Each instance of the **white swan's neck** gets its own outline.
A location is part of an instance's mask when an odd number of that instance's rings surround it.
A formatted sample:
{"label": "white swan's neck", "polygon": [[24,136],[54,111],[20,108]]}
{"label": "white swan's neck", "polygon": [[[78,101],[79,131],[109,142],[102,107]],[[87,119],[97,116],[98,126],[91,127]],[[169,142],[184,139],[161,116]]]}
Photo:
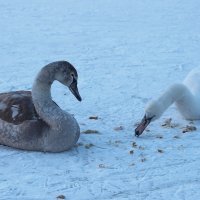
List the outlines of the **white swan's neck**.
{"label": "white swan's neck", "polygon": [[200,107],[195,96],[191,93],[187,86],[183,84],[174,84],[168,88],[159,98],[155,101],[150,102],[146,108],[146,113],[147,117],[150,117],[155,116],[154,120],[158,119],[165,112],[167,108],[175,102],[178,109],[183,116],[187,119],[196,119],[200,117]]}
{"label": "white swan's neck", "polygon": [[171,105],[175,102],[177,102],[184,97],[184,96],[189,94],[189,92],[186,86],[182,84],[175,84],[171,86],[158,98],[158,100],[156,101],[160,102],[161,106],[161,111],[162,113]]}

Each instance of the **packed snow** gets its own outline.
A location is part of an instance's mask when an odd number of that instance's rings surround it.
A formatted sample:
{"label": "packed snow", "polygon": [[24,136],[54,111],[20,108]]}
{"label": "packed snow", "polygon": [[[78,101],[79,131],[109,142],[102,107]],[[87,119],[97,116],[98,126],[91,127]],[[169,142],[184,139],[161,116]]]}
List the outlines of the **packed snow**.
{"label": "packed snow", "polygon": [[[173,105],[160,119],[149,126],[147,131],[139,138],[134,137],[135,124],[143,118],[145,105],[150,99],[155,98],[171,84],[177,82],[181,82],[190,70],[200,65],[200,0],[95,0],[42,0],[10,0],[6,1],[0,0],[0,58],[1,62],[0,71],[0,91],[31,90],[34,78],[41,67],[51,62],[59,60],[67,60],[75,66],[79,74],[78,87],[83,100],[80,104],[67,88],[58,83],[53,84],[52,95],[55,102],[64,110],[74,115],[80,125],[82,134],[76,147],[69,151],[55,154],[47,153],[21,151],[4,146],[0,146],[0,199],[19,200],[50,200],[59,199],[82,200],[108,200],[112,199],[123,200],[127,199],[134,200],[194,200],[199,199],[200,191],[200,144],[200,121],[189,122],[183,119]],[[188,129],[192,126],[198,129]]]}

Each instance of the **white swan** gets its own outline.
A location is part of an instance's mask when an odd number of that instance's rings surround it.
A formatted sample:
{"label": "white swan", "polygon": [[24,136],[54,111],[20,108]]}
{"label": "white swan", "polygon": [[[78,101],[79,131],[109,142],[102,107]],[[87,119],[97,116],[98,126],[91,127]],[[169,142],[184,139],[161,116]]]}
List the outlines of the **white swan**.
{"label": "white swan", "polygon": [[42,68],[35,80],[33,85],[32,92],[28,91],[20,91],[4,93],[0,93],[0,144],[20,149],[47,152],[59,152],[67,150],[74,146],[80,135],[80,129],[76,120],[68,113],[63,111],[51,98],[51,86],[54,80],[56,80],[67,86],[79,101],[82,101],[78,91],[77,84],[78,75],[76,69],[69,63],[65,61],[57,61],[49,64]]}
{"label": "white swan", "polygon": [[145,111],[145,115],[138,127],[135,130],[135,135],[137,136],[141,135],[150,122],[155,120],[161,117],[161,116],[169,106],[175,102],[176,105],[179,111],[185,119],[190,120],[196,120],[200,119],[200,68],[195,68],[189,73],[183,82],[184,83],[174,84],[167,89],[158,99],[150,102],[146,107]]}

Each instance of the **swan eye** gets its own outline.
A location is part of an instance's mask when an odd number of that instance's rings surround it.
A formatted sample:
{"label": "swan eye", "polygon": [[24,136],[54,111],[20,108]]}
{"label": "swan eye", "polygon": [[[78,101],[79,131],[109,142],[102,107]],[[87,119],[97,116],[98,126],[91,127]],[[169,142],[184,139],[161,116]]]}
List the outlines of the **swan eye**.
{"label": "swan eye", "polygon": [[71,74],[72,78],[74,78],[74,74],[72,72]]}

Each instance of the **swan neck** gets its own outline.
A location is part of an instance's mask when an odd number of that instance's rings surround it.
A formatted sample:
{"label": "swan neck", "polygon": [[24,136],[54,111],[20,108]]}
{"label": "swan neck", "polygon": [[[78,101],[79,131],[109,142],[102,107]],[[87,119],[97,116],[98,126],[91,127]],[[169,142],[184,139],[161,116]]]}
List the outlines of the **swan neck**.
{"label": "swan neck", "polygon": [[[32,92],[32,98],[36,111],[42,120],[43,119],[49,126],[54,127],[56,127],[57,129],[58,125],[57,122],[61,123],[61,122],[63,119],[63,112],[55,103],[52,99],[51,94],[51,86],[54,80],[55,80],[53,76],[52,75],[53,72],[51,70],[43,68],[38,75],[35,80],[33,85]],[[56,120],[55,118],[56,116]]]}
{"label": "swan neck", "polygon": [[158,98],[158,103],[159,101],[162,107],[163,111],[163,112],[172,104],[183,98],[183,97],[187,92],[188,90],[186,86],[182,84],[175,84],[171,86]]}

